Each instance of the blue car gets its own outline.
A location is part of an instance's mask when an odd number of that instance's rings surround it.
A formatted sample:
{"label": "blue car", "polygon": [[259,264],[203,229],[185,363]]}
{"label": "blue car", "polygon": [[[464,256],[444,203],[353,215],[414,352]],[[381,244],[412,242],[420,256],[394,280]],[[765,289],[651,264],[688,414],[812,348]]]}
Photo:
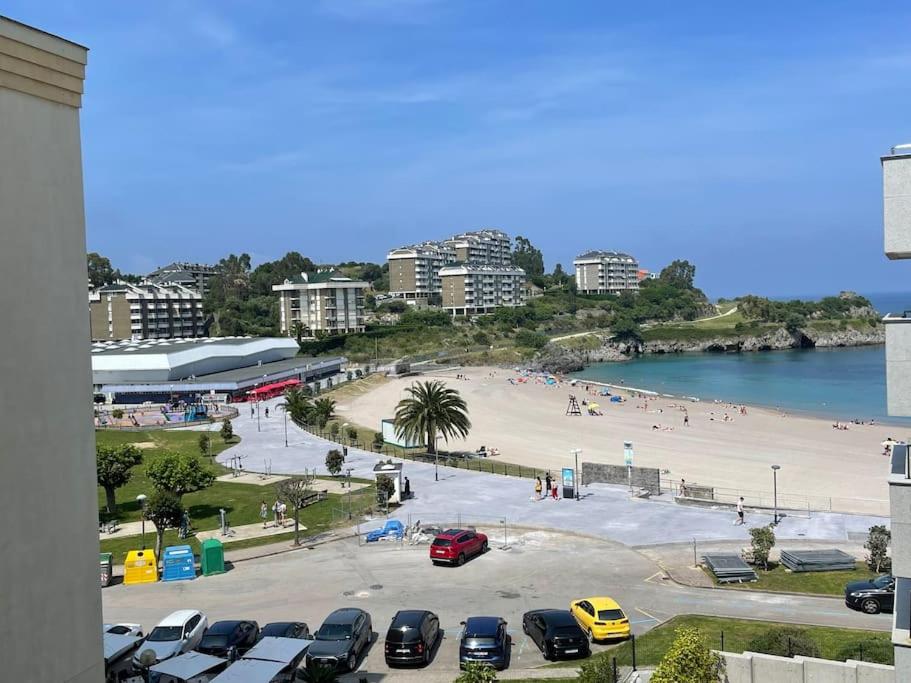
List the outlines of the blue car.
{"label": "blue car", "polygon": [[374,529],[366,534],[366,542],[376,542],[383,538],[393,537],[397,540],[401,540],[404,535],[404,525],[398,520],[387,520],[382,529]]}
{"label": "blue car", "polygon": [[479,616],[481,617],[471,617],[462,623],[463,627],[459,655],[460,667],[471,662],[486,664],[498,670],[503,670],[509,666],[511,653],[511,638],[507,632],[507,622],[500,617]]}

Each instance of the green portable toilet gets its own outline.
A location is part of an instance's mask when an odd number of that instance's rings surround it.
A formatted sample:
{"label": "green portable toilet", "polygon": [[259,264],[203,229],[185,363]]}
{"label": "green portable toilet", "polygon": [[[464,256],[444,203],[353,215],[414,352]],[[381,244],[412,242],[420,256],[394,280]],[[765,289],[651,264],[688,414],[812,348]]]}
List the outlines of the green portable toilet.
{"label": "green portable toilet", "polygon": [[213,538],[203,541],[201,545],[201,571],[203,576],[208,576],[225,572],[224,563],[224,551],[223,544],[218,540]]}

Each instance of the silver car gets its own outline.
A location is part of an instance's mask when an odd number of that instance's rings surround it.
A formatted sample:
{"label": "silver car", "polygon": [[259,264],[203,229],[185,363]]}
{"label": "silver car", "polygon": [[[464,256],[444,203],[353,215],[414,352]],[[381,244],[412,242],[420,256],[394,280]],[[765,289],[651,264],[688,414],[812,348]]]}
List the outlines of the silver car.
{"label": "silver car", "polygon": [[145,641],[133,657],[133,667],[144,675],[152,665],[192,650],[198,645],[208,625],[207,618],[198,610],[178,610],[163,619],[148,635]]}

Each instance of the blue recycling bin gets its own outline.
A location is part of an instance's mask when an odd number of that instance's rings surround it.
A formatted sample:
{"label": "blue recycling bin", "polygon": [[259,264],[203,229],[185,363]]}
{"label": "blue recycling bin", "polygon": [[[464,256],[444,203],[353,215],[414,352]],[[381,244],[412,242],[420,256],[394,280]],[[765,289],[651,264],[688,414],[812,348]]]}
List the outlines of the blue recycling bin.
{"label": "blue recycling bin", "polygon": [[165,548],[163,555],[163,569],[161,581],[173,581],[194,579],[196,575],[195,570],[195,564],[193,551],[189,545],[183,545],[179,546],[172,546]]}

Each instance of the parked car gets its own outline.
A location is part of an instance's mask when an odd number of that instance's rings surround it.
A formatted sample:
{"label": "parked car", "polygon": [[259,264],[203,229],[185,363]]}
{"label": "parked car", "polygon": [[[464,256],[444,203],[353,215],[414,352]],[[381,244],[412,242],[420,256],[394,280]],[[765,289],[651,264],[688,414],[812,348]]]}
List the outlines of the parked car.
{"label": "parked car", "polygon": [[573,601],[570,605],[570,611],[576,620],[592,641],[614,639],[625,639],[630,637],[630,627],[629,620],[617,602],[610,597],[602,596]]}
{"label": "parked car", "polygon": [[400,610],[395,614],[386,635],[385,644],[385,661],[388,666],[407,664],[428,664],[431,660],[434,648],[442,635],[437,615],[432,612],[424,610]]}
{"label": "parked car", "polygon": [[142,631],[141,624],[131,623],[122,623],[118,624],[103,624],[103,633],[109,633],[119,635],[125,635],[139,637],[143,636]]}
{"label": "parked car", "polygon": [[243,655],[257,642],[259,635],[259,627],[256,621],[242,620],[226,620],[213,623],[205,632],[199,644],[195,649],[199,652],[213,656],[225,658],[232,661]]}
{"label": "parked car", "polygon": [[488,537],[484,534],[469,530],[457,529],[448,529],[437,535],[430,546],[429,554],[433,564],[446,563],[450,564],[463,565],[467,559],[473,556],[485,553],[488,549]]}
{"label": "parked car", "polygon": [[126,634],[103,632],[103,650],[106,681],[120,681],[129,677],[134,672],[133,657],[142,644],[143,639],[139,636]]}
{"label": "parked car", "polygon": [[199,643],[208,625],[205,615],[196,610],[178,610],[165,617],[148,635],[142,646],[138,649],[133,658],[133,665],[140,673],[145,674],[150,666],[170,658],[195,649]]}
{"label": "parked car", "polygon": [[308,665],[318,664],[338,670],[354,671],[356,667],[358,659],[370,644],[372,636],[372,621],[368,612],[357,608],[345,608],[336,610],[329,615],[312,637],[316,640],[309,647],[306,660]]}
{"label": "parked car", "polygon": [[540,609],[527,612],[523,616],[523,630],[539,648],[546,659],[551,660],[574,657],[587,657],[591,653],[588,639],[570,612],[566,610],[548,609]]}
{"label": "parked car", "polygon": [[883,575],[874,579],[848,583],[845,588],[845,603],[848,607],[870,614],[876,614],[880,612],[893,613],[894,603],[895,579],[890,575]]}
{"label": "parked car", "polygon": [[307,624],[302,622],[272,622],[263,626],[260,631],[258,641],[266,637],[280,637],[298,639],[310,639],[310,632]]}
{"label": "parked car", "polygon": [[500,617],[471,617],[462,623],[463,628],[459,651],[459,658],[460,666],[473,662],[487,664],[499,670],[503,670],[509,666],[511,651],[511,638],[507,632],[507,622]]}

